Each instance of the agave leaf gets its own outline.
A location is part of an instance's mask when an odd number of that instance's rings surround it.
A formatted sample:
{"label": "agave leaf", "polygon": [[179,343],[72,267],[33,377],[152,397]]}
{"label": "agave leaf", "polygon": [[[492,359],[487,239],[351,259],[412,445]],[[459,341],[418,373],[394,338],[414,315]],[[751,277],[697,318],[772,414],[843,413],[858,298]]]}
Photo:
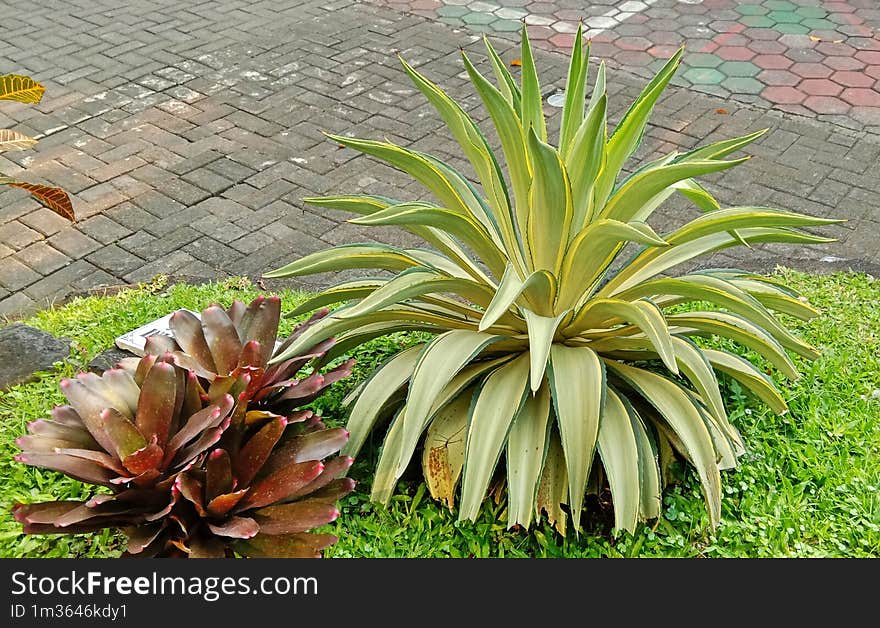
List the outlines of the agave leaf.
{"label": "agave leaf", "polygon": [[566,523],[566,515],[561,506],[568,504],[568,481],[565,456],[558,432],[552,426],[543,468],[538,488],[535,505],[536,509],[536,514],[539,518],[542,512],[546,512],[550,524],[554,526],[561,535],[565,537]]}
{"label": "agave leaf", "polygon": [[399,274],[365,297],[356,305],[344,311],[343,317],[363,315],[390,305],[435,292],[447,292],[466,296],[470,301],[485,306],[491,300],[493,292],[484,285],[467,279],[451,278],[435,270],[424,268],[413,268]]}
{"label": "agave leaf", "polygon": [[[677,265],[705,254],[737,244],[740,238],[750,243],[776,242],[814,244],[830,242],[834,240],[783,228],[769,227],[737,229],[739,238],[731,236],[726,228],[724,233],[714,233],[702,236],[684,243],[678,243],[663,250],[648,249],[638,255],[600,289],[596,292],[596,296],[610,296],[627,289],[662,273]],[[667,243],[672,244],[669,236],[665,236]]]}
{"label": "agave leaf", "polygon": [[586,80],[588,68],[590,45],[584,51],[582,35],[582,24],[579,24],[575,38],[571,55],[565,91],[565,100],[560,124],[559,151],[562,155],[567,154],[568,147],[575,135],[583,120],[586,102]]}
{"label": "agave leaf", "polygon": [[0,100],[10,100],[25,103],[39,103],[46,88],[28,76],[12,74],[8,74],[0,76]]}
{"label": "agave leaf", "polygon": [[576,316],[565,331],[566,335],[576,335],[592,328],[606,327],[610,321],[620,320],[628,322],[638,327],[648,338],[668,369],[677,374],[678,370],[669,330],[663,315],[657,307],[650,302],[642,301],[632,302],[614,299],[595,299],[588,302]]}
{"label": "agave leaf", "polygon": [[724,170],[740,164],[750,159],[746,157],[736,160],[726,161],[712,160],[677,163],[646,169],[627,179],[614,193],[599,213],[599,217],[619,220],[625,222],[646,220],[651,213],[644,211],[645,206],[658,194],[667,188],[689,178]]}
{"label": "agave leaf", "polygon": [[29,149],[37,143],[37,140],[17,131],[6,129],[0,129],[0,152],[11,150],[22,150]]}
{"label": "agave leaf", "polygon": [[591,102],[591,108],[572,140],[568,151],[564,153],[565,166],[570,178],[573,211],[570,236],[574,236],[589,224],[592,219],[593,209],[593,192],[596,179],[604,164],[605,156],[604,149],[607,135],[606,126],[607,96],[603,93],[596,100]]}
{"label": "agave leaf", "polygon": [[543,110],[543,104],[539,82],[526,27],[523,24],[521,40],[522,87],[520,117],[524,131],[528,133],[531,127],[539,138],[543,143],[547,141],[546,125]]}
{"label": "agave leaf", "polygon": [[480,225],[468,217],[450,210],[436,207],[421,203],[403,203],[369,215],[349,220],[352,224],[377,226],[415,224],[427,225],[454,235],[473,250],[487,265],[493,273],[500,275],[504,267],[503,254],[493,242],[488,232]]}
{"label": "agave leaf", "polygon": [[793,380],[799,377],[796,367],[782,347],[771,335],[761,328],[740,316],[723,312],[688,312],[690,313],[667,315],[667,321],[672,325],[679,325],[686,329],[694,329],[698,331],[711,333],[731,339],[757,352],[779,369],[787,377]]}
{"label": "agave leaf", "polygon": [[521,91],[515,80],[505,64],[494,48],[486,35],[484,35],[483,40],[494,73],[499,84],[499,90],[515,111],[519,111],[521,104]]}
{"label": "agave leaf", "polygon": [[493,371],[487,378],[477,393],[468,422],[462,483],[461,503],[459,509],[459,520],[476,520],[482,500],[488,488],[490,480],[504,447],[508,432],[527,395],[527,381],[529,369],[529,357],[524,354]]}
{"label": "agave leaf", "polygon": [[675,353],[676,361],[682,374],[692,383],[714,418],[718,421],[727,424],[727,417],[717,380],[710,364],[705,355],[704,351],[695,345],[690,339],[673,336],[672,341]]}
{"label": "agave leaf", "polygon": [[560,293],[558,302],[560,307],[572,307],[583,297],[589,294],[593,285],[597,281],[614,258],[622,243],[630,241],[651,246],[666,246],[666,242],[655,233],[646,223],[624,223],[614,220],[602,219],[591,223],[576,236],[569,245],[564,257],[560,280]]}
{"label": "agave leaf", "polygon": [[613,390],[608,390],[598,436],[597,448],[610,485],[614,505],[615,529],[635,532],[641,504],[639,459],[639,448],[630,415],[623,403]]}
{"label": "agave leaf", "polygon": [[529,199],[530,209],[527,221],[528,232],[527,249],[531,259],[533,269],[558,273],[568,236],[572,218],[572,202],[570,186],[562,161],[554,148],[538,139],[534,129],[529,129],[528,134],[528,153],[533,170]]}
{"label": "agave leaf", "polygon": [[406,410],[402,418],[401,447],[397,462],[397,477],[401,475],[409,462],[418,440],[428,423],[433,403],[437,396],[455,375],[487,346],[501,337],[488,334],[463,330],[454,330],[438,336],[427,345],[414,368],[407,398]]}
{"label": "agave leaf", "polygon": [[392,395],[408,382],[425,346],[420,344],[405,349],[380,365],[375,369],[361,390],[352,409],[347,426],[351,433],[351,437],[343,450],[343,454],[355,456],[378,419],[383,408]]}
{"label": "agave leaf", "polygon": [[549,444],[551,399],[548,385],[545,381],[534,395],[528,395],[522,408],[515,418],[510,430],[507,441],[507,476],[509,501],[508,528],[518,524],[528,528],[531,524],[540,479]]}
{"label": "agave leaf", "polygon": [[401,249],[392,246],[377,244],[354,244],[340,246],[312,253],[278,269],[264,273],[265,278],[280,278],[305,275],[331,271],[366,268],[378,268],[386,270],[402,270],[415,266],[422,266],[421,262]]}
{"label": "agave leaf", "polygon": [[288,316],[295,317],[322,307],[356,299],[362,299],[386,283],[387,279],[372,278],[368,279],[360,279],[343,282],[325,290],[318,294],[306,300],[289,312]]}
{"label": "agave leaf", "polygon": [[[481,132],[467,113],[441,89],[401,59],[404,69],[419,89],[428,99],[441,115],[455,138],[464,151],[477,174],[487,195],[494,214],[502,223],[504,230],[509,234],[513,234],[509,202],[506,185],[498,165],[492,156],[492,151]],[[494,223],[493,215],[476,213],[474,217],[489,230]]]}
{"label": "agave leaf", "polygon": [[747,135],[720,141],[690,151],[678,158],[680,161],[690,160],[721,159],[741,149],[755,141],[767,133],[769,129],[763,129]]}
{"label": "agave leaf", "polygon": [[516,226],[520,234],[527,233],[528,205],[528,198],[531,179],[530,168],[526,151],[525,133],[518,114],[511,103],[475,69],[466,54],[462,52],[463,61],[470,78],[492,119],[501,142],[503,152],[507,165],[514,194],[514,204],[516,216]]}
{"label": "agave leaf", "polygon": [[445,206],[457,211],[467,211],[467,206],[450,182],[429,160],[416,152],[388,142],[382,142],[345,137],[330,134],[326,134],[328,138],[340,144],[354,149],[382,160],[394,167],[407,173],[425,186]]}
{"label": "agave leaf", "polygon": [[554,317],[539,316],[526,308],[523,312],[528,326],[530,365],[530,386],[533,393],[541,386],[550,353],[551,347],[561,322],[570,312],[567,310]]}
{"label": "agave leaf", "polygon": [[391,421],[384,439],[382,448],[374,475],[370,498],[373,501],[387,505],[390,501],[399,477],[397,470],[402,446],[403,423],[402,418],[406,410],[405,404]]}
{"label": "agave leaf", "polygon": [[748,360],[728,352],[709,349],[702,349],[703,354],[715,369],[731,376],[763,401],[777,414],[784,414],[788,409],[786,402],[769,378],[754,367]]}
{"label": "agave leaf", "polygon": [[699,412],[687,395],[675,384],[669,380],[651,372],[625,365],[617,361],[605,360],[606,366],[637,390],[640,395],[660,413],[673,431],[680,439],[696,469],[702,485],[712,527],[716,527],[720,520],[720,504],[721,494],[719,470],[716,461],[716,454],[710,433]]}
{"label": "agave leaf", "polygon": [[552,306],[555,299],[556,283],[553,275],[545,271],[534,271],[523,281],[512,266],[508,265],[492,300],[488,305],[480,321],[478,329],[484,331],[492,326],[505,315],[523,293],[527,293],[530,302],[538,304],[538,311],[543,315],[548,315],[552,313]]}
{"label": "agave leaf", "polygon": [[605,162],[596,184],[595,195],[596,199],[595,207],[603,207],[625,162],[638,146],[654,105],[677,69],[684,49],[680,49],[663,67],[648,84],[617,126],[608,141],[605,150]]}
{"label": "agave leaf", "polygon": [[445,502],[450,511],[454,505],[456,487],[460,478],[464,462],[465,438],[472,394],[468,392],[462,392],[435,414],[428,428],[424,443],[422,462],[423,474],[431,496],[436,500]]}
{"label": "agave leaf", "polygon": [[577,531],[580,527],[580,515],[587,483],[589,477],[598,435],[600,419],[605,402],[605,370],[599,356],[589,348],[583,347],[576,348],[554,343],[551,350],[549,381],[567,467],[572,518]]}

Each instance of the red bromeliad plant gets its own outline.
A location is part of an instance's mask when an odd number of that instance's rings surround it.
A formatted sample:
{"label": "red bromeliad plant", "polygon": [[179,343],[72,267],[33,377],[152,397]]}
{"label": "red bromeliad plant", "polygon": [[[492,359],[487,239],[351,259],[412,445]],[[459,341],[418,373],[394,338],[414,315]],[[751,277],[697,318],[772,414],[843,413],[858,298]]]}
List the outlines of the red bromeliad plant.
{"label": "red bromeliad plant", "polygon": [[[354,481],[342,477],[353,461],[347,456],[332,457],[349,439],[345,429],[329,429],[310,411],[293,409],[314,399],[326,386],[350,373],[350,361],[322,376],[316,373],[297,381],[296,372],[313,359],[320,359],[332,343],[324,343],[276,367],[266,367],[278,329],[280,306],[277,298],[258,299],[246,307],[237,301],[227,312],[215,305],[203,311],[201,324],[191,315],[173,317],[175,341],[150,340],[146,358],[126,361],[100,376],[88,373],[60,384],[70,405],[55,407],[52,420],[37,420],[28,426],[29,435],[20,437],[18,461],[58,471],[110,490],[87,500],[15,505],[13,512],[26,533],[85,533],[107,528],[123,528],[129,538],[127,555],[158,557],[217,557],[234,555],[292,557],[316,556],[336,538],[307,531],[337,519],[336,501],[353,489]],[[313,321],[309,321],[296,330],[293,337]]]}

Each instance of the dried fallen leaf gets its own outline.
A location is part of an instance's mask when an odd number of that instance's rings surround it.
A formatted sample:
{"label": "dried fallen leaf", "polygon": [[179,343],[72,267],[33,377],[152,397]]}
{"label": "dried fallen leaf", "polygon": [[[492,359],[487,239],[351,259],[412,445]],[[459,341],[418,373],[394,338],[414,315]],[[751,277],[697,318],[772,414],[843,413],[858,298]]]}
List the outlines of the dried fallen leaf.
{"label": "dried fallen leaf", "polygon": [[721,108],[717,109],[715,111],[716,114],[728,114],[729,112],[728,110]]}
{"label": "dried fallen leaf", "polygon": [[812,35],[809,36],[809,37],[811,41],[818,42],[822,41],[823,40],[819,37]]}
{"label": "dried fallen leaf", "polygon": [[511,60],[510,65],[513,67],[521,67],[523,62],[519,59],[515,59]]}
{"label": "dried fallen leaf", "polygon": [[46,207],[73,223],[75,220],[74,210],[70,198],[64,190],[57,188],[47,186],[16,181],[5,178],[0,178],[0,184],[23,189],[31,193],[33,197]]}

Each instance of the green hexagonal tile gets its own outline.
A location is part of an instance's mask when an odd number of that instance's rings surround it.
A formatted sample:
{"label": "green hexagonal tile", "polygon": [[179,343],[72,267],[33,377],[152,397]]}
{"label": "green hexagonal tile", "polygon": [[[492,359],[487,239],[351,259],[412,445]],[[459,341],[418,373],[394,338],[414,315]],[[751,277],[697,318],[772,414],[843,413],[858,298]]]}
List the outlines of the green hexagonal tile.
{"label": "green hexagonal tile", "polygon": [[764,15],[746,15],[738,21],[748,27],[765,28],[771,27],[776,23]]}
{"label": "green hexagonal tile", "polygon": [[774,26],[775,31],[785,34],[806,34],[810,32],[810,28],[802,24],[783,23],[779,23]]}
{"label": "green hexagonal tile", "polygon": [[823,18],[828,15],[828,11],[822,7],[812,6],[799,6],[796,10],[799,14],[807,18]]}
{"label": "green hexagonal tile", "polygon": [[470,10],[465,6],[445,5],[438,8],[437,11],[438,16],[445,17],[460,17],[470,12]]}
{"label": "green hexagonal tile", "polygon": [[743,77],[731,77],[722,81],[721,85],[729,90],[733,93],[746,94],[760,94],[766,86],[759,81],[753,78]]}
{"label": "green hexagonal tile", "polygon": [[806,18],[794,11],[771,11],[766,17],[777,23],[799,23]]}
{"label": "green hexagonal tile", "polygon": [[462,21],[469,25],[486,25],[497,19],[495,15],[476,12],[470,12],[461,16]]}
{"label": "green hexagonal tile", "polygon": [[767,14],[769,10],[759,4],[741,4],[736,7],[736,11],[743,15],[762,15]]}
{"label": "green hexagonal tile", "polygon": [[802,20],[801,25],[814,30],[836,30],[839,25],[834,22],[826,19],[812,18]]}
{"label": "green hexagonal tile", "polygon": [[793,3],[786,0],[766,0],[763,4],[764,6],[772,11],[793,11],[797,9],[797,5],[793,4]]}
{"label": "green hexagonal tile", "polygon": [[522,23],[515,20],[505,19],[501,19],[491,24],[493,30],[500,32],[514,32],[519,31],[522,27]]}
{"label": "green hexagonal tile", "polygon": [[723,74],[717,70],[710,68],[698,67],[694,67],[684,72],[682,76],[692,83],[699,85],[716,85],[726,78]]}
{"label": "green hexagonal tile", "polygon": [[686,55],[684,60],[687,65],[692,67],[709,68],[714,68],[720,65],[723,60],[719,57],[715,55],[706,53],[693,53],[695,54]]}
{"label": "green hexagonal tile", "polygon": [[758,66],[750,62],[736,61],[728,61],[721,64],[717,69],[728,77],[752,77],[757,75],[762,70]]}

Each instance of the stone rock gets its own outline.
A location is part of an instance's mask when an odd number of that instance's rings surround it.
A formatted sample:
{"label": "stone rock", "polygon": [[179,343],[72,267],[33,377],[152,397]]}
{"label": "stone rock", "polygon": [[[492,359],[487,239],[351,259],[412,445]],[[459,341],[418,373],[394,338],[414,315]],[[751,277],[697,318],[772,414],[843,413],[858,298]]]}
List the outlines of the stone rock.
{"label": "stone rock", "polygon": [[133,357],[138,357],[133,354],[115,346],[102,352],[89,362],[88,367],[89,371],[100,374],[109,369],[114,367],[123,359]]}
{"label": "stone rock", "polygon": [[21,324],[13,324],[0,329],[0,390],[5,390],[12,386],[34,380],[35,372],[52,370],[54,363],[68,359],[70,351],[70,340],[58,338],[46,332]]}

